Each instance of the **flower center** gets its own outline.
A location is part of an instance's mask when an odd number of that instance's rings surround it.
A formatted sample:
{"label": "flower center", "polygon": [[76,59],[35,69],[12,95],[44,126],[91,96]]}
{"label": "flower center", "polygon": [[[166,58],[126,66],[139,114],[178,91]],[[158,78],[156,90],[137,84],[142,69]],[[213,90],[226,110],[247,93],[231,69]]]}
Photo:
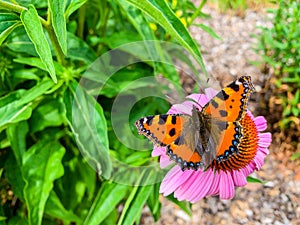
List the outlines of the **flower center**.
{"label": "flower center", "polygon": [[238,148],[238,153],[230,157],[225,161],[218,162],[215,160],[211,163],[210,167],[216,170],[217,171],[221,170],[226,171],[238,170],[243,168],[247,166],[254,158],[256,154],[258,145],[258,134],[255,123],[254,122],[250,116],[247,113],[241,121],[240,120],[241,125],[243,128],[243,134],[244,136],[241,140],[241,142]]}

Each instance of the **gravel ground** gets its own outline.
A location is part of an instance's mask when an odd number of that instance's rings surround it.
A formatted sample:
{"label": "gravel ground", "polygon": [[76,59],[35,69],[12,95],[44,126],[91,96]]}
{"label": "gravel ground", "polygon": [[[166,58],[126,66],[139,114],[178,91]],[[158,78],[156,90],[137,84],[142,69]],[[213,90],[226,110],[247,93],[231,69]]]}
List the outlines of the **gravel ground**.
{"label": "gravel ground", "polygon": [[[161,200],[163,204],[161,215],[161,219],[154,224],[163,224],[167,225],[172,224],[262,224],[273,224],[277,225],[286,224],[300,224],[300,174],[299,165],[295,162],[290,161],[291,152],[283,149],[283,144],[275,140],[270,147],[270,155],[266,158],[265,163],[261,171],[257,172],[254,176],[267,181],[264,185],[251,183],[241,188],[237,188],[235,196],[232,200],[220,200],[219,197],[209,197],[197,203],[192,206],[193,216],[189,217],[175,205],[162,197]],[[257,90],[261,89],[263,75],[259,69],[248,62],[259,60],[259,56],[251,49],[255,40],[250,35],[259,33],[258,25],[271,25],[266,22],[266,14],[263,12],[258,12],[247,10],[243,18],[230,15],[222,15],[212,8],[206,7],[203,11],[211,15],[212,19],[208,20],[198,21],[213,28],[216,33],[223,39],[219,40],[214,39],[209,35],[197,27],[192,27],[191,32],[193,36],[201,45],[201,49],[208,71],[211,76],[222,84],[232,80],[232,76],[238,76],[243,74],[252,76]],[[150,224],[154,223],[150,216],[142,219],[142,224]],[[250,109],[255,112],[256,105],[252,102]],[[148,214],[147,209],[145,209],[145,214]]]}

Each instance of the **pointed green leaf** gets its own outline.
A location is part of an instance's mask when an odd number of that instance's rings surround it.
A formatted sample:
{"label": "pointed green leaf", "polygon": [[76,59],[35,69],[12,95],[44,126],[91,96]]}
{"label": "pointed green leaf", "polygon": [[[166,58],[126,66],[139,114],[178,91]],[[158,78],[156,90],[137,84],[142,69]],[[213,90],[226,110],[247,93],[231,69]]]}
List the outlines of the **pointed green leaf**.
{"label": "pointed green leaf", "polygon": [[118,221],[118,225],[132,225],[139,217],[139,215],[141,215],[142,210],[149,196],[153,189],[153,187],[152,185],[149,185],[145,186],[141,186],[137,188],[137,191],[135,195],[130,204],[130,207],[127,208],[127,210],[123,210],[122,214],[124,214],[124,216],[120,218],[124,218],[123,219]]}
{"label": "pointed green leaf", "polygon": [[13,30],[22,25],[23,24],[19,21],[20,22],[17,22],[13,24],[7,28],[3,31],[1,32],[0,37],[0,46],[1,46],[3,42],[9,35]]}
{"label": "pointed green leaf", "polygon": [[50,47],[48,43],[45,35],[43,31],[43,28],[41,23],[37,12],[34,6],[33,5],[29,5],[28,10],[24,11],[22,11],[21,16],[21,20],[29,37],[34,45],[36,50],[42,61],[45,65],[51,77],[56,84],[57,80],[51,52]]}
{"label": "pointed green leaf", "polygon": [[52,217],[60,219],[65,221],[65,224],[69,224],[72,222],[76,224],[82,224],[81,219],[76,215],[73,212],[69,211],[64,207],[56,193],[52,190],[46,204],[45,209],[45,213],[52,216]]}
{"label": "pointed green leaf", "polygon": [[66,20],[64,14],[66,3],[66,1],[64,0],[56,1],[58,0],[49,0],[49,6],[51,13],[51,19],[54,31],[57,37],[57,39],[62,50],[65,55],[67,55],[67,39]]}
{"label": "pointed green leaf", "polygon": [[4,129],[7,124],[12,123],[16,123],[20,121],[28,119],[30,117],[32,110],[32,106],[31,108],[32,103],[31,101],[45,93],[48,89],[54,85],[53,81],[47,79],[30,89],[25,91],[24,90],[15,92],[1,98],[0,99],[0,130]]}
{"label": "pointed green leaf", "polygon": [[87,94],[87,92],[74,82],[70,84],[70,85],[65,94],[64,99],[65,104],[66,108],[66,113],[69,125],[76,139],[78,146],[85,158],[93,168],[97,170],[98,173],[106,178],[110,177],[112,168],[111,161],[109,155],[109,148],[107,132],[107,126],[106,121],[102,107],[97,103],[93,97]]}
{"label": "pointed green leaf", "polygon": [[88,1],[86,0],[72,0],[68,6],[65,12],[65,15],[67,19],[68,19],[71,14],[78,9],[84,4]]}
{"label": "pointed green leaf", "polygon": [[87,216],[83,224],[88,225],[99,224],[104,221],[107,216],[115,209],[117,205],[124,197],[127,191],[128,187],[124,185],[113,183],[105,183],[99,191]]}
{"label": "pointed green leaf", "polygon": [[159,194],[160,183],[157,183],[153,185],[153,190],[150,195],[147,201],[147,204],[155,221],[159,220],[160,216],[161,206],[161,202],[159,200],[160,192]]}
{"label": "pointed green leaf", "polygon": [[169,7],[166,1],[158,0],[126,0],[136,7],[140,9],[146,13],[150,16],[159,24],[175,39],[192,54],[201,67],[204,73],[207,74],[203,60],[200,52],[197,45],[193,39],[190,35],[187,29]]}
{"label": "pointed green leaf", "polygon": [[53,188],[53,181],[62,176],[64,172],[64,169],[61,160],[65,153],[65,149],[60,143],[56,141],[46,140],[41,140],[36,144],[32,146],[29,150],[25,152],[23,159],[22,175],[25,182],[24,196],[28,211],[28,218],[29,224],[36,225],[41,224],[44,211],[45,205],[50,193]]}
{"label": "pointed green leaf", "polygon": [[213,29],[210,27],[203,24],[194,24],[194,25],[199,27],[203,30],[207,32],[209,34],[214,38],[220,40],[221,40],[221,37],[215,33]]}
{"label": "pointed green leaf", "polygon": [[192,216],[191,205],[192,204],[186,201],[180,201],[171,194],[172,195],[167,196],[167,199],[179,206],[187,215]]}
{"label": "pointed green leaf", "polygon": [[63,110],[62,103],[61,103],[59,98],[55,99],[51,99],[47,98],[45,100],[40,103],[38,107],[34,110],[30,119],[29,120],[29,124],[31,129],[31,133],[32,133],[43,130],[47,127],[53,127],[62,125],[64,123]]}
{"label": "pointed green leaf", "polygon": [[136,181],[135,185],[136,185],[132,190],[124,206],[122,213],[118,222],[118,225],[130,225],[135,223],[140,224],[136,221],[140,219],[141,212],[146,202],[153,190],[153,185],[149,185],[143,186],[141,185],[144,185],[151,179],[156,176],[155,171],[148,172],[144,171],[145,172],[141,172],[141,174],[137,180]]}
{"label": "pointed green leaf", "polygon": [[7,135],[9,142],[10,140],[11,147],[13,151],[15,157],[17,161],[17,163],[20,167],[22,164],[22,157],[24,153],[26,150],[26,136],[29,130],[28,125],[26,121],[21,121],[21,122],[13,124],[10,124],[6,130]]}
{"label": "pointed green leaf", "polygon": [[21,177],[22,172],[21,169],[21,165],[17,162],[16,157],[12,154],[10,154],[10,155],[6,161],[5,164],[5,176],[11,186],[14,193],[21,201],[24,201],[24,196],[23,191],[25,184],[25,183],[22,176]]}
{"label": "pointed green leaf", "polygon": [[[20,63],[22,64],[29,65],[33,67],[36,67],[42,70],[47,71],[47,69],[40,58],[36,57],[20,57],[22,58],[18,58],[14,59],[14,62]],[[54,63],[55,70],[57,73],[58,74],[63,74],[64,70],[65,70],[62,65],[58,64],[55,60]]]}
{"label": "pointed green leaf", "polygon": [[68,32],[67,36],[68,42],[68,57],[72,59],[79,60],[81,60],[87,64],[90,64],[96,60],[97,56],[97,55],[91,47],[83,40],[79,38],[75,35],[69,32]]}
{"label": "pointed green leaf", "polygon": [[259,183],[264,184],[268,182],[266,181],[264,181],[260,179],[252,177],[253,176],[249,176],[245,179],[247,179],[247,182],[252,183]]}

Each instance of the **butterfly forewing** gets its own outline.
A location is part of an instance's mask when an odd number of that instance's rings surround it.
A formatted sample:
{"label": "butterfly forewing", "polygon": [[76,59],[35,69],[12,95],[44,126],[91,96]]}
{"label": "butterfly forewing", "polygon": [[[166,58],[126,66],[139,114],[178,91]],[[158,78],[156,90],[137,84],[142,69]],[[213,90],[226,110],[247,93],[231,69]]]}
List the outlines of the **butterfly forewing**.
{"label": "butterfly forewing", "polygon": [[222,90],[204,106],[203,111],[202,111],[204,115],[208,115],[213,118],[218,119],[222,121],[228,121],[232,122],[237,121],[244,117],[245,113],[246,113],[247,105],[250,95],[254,90],[254,88],[251,82],[251,78],[248,76],[243,76],[238,79],[227,86]]}
{"label": "butterfly forewing", "polygon": [[189,118],[189,115],[175,114],[170,114],[168,115],[158,115],[145,117],[137,120],[135,124],[140,134],[142,134],[152,141],[155,144],[159,146],[166,146],[173,142],[181,135],[184,125]]}

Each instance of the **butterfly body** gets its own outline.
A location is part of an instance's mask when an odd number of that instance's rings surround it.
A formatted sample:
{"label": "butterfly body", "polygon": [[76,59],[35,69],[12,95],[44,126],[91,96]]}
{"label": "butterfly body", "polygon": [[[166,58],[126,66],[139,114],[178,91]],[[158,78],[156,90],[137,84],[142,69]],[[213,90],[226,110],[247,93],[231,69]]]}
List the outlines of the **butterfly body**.
{"label": "butterfly body", "polygon": [[194,105],[191,111],[191,115],[183,114],[172,114],[149,116],[137,120],[135,124],[138,130],[139,134],[143,134],[157,146],[162,147],[166,147],[166,154],[174,161],[181,166],[182,170],[191,169],[207,168],[213,160],[220,162],[228,160],[229,158],[238,153],[238,148],[243,135],[243,129],[240,123],[246,112],[247,108],[247,103],[250,95],[254,90],[250,76],[243,76],[238,79],[227,86],[214,97],[200,110]]}

